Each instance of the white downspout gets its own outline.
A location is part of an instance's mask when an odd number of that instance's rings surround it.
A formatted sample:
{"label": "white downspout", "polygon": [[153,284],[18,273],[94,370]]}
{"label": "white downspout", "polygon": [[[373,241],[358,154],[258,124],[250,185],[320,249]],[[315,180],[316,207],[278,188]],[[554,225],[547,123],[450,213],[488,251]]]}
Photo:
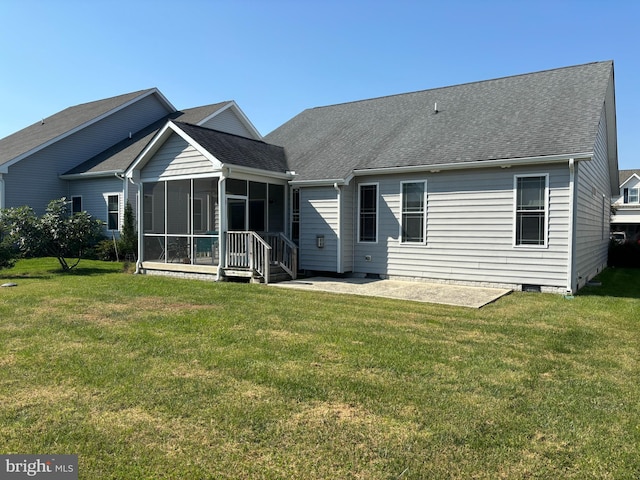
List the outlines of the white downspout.
{"label": "white downspout", "polygon": [[572,295],[574,292],[573,284],[574,272],[574,246],[575,234],[574,230],[575,222],[574,220],[575,216],[575,162],[574,158],[570,158],[568,163],[569,169],[569,207],[568,230],[568,240],[567,279],[567,294]]}
{"label": "white downspout", "polygon": [[137,274],[142,273],[142,258],[144,258],[144,222],[142,208],[143,210],[143,205],[142,205],[144,197],[142,195],[142,190],[143,186],[142,181],[134,185],[137,185],[136,204],[136,219],[138,235],[138,256],[136,264],[136,268],[135,273]]}
{"label": "white downspout", "polygon": [[340,188],[336,182],[333,186],[336,191],[337,197],[337,220],[338,218],[337,229],[337,273],[342,273],[341,243],[341,228],[342,224],[341,211],[341,192]]}
{"label": "white downspout", "polygon": [[220,280],[223,268],[223,257],[226,258],[226,240],[224,232],[227,230],[226,208],[225,201],[226,178],[223,172],[219,178],[218,185],[218,219],[219,223],[218,238],[218,265],[215,282]]}

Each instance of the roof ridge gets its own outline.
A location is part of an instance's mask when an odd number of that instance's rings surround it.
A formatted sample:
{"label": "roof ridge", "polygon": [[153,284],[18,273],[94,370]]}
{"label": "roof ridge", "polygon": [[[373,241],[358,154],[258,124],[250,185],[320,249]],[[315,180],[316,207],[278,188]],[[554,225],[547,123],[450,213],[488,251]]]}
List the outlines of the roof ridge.
{"label": "roof ridge", "polygon": [[278,146],[271,143],[266,142],[261,139],[255,139],[236,134],[215,129],[194,124],[187,122],[182,122],[178,120],[171,120],[171,122],[179,126],[184,125],[195,128],[214,132],[219,133],[230,136],[236,137],[242,139],[265,144],[265,145]]}
{"label": "roof ridge", "polygon": [[314,107],[311,107],[305,110],[314,110],[339,106],[372,101],[396,97],[406,96],[415,94],[448,89],[477,84],[493,82],[502,80],[536,75],[546,73],[570,69],[581,68],[591,65],[604,64],[613,64],[613,60],[606,60],[604,61],[598,61],[575,65],[553,68],[532,72],[511,75],[507,75],[500,77],[462,83],[407,92],[385,95],[369,98]]}

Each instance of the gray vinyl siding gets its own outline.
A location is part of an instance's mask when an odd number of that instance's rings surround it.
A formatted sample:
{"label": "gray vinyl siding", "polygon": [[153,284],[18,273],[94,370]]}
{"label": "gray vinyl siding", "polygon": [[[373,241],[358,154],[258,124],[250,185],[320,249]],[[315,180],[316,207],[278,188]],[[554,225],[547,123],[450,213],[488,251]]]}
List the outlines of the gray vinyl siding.
{"label": "gray vinyl siding", "polygon": [[134,132],[165,116],[168,112],[153,94],[47,147],[9,167],[9,172],[5,176],[6,191],[5,195],[6,207],[30,205],[41,215],[49,201],[67,195],[68,189],[68,182],[58,179],[60,175],[118,142],[128,137],[130,131]]}
{"label": "gray vinyl siding", "polygon": [[252,134],[238,118],[232,109],[228,108],[200,126],[249,138],[255,138]]}
{"label": "gray vinyl siding", "polygon": [[[304,270],[337,272],[338,199],[336,190],[332,187],[320,187],[316,188],[300,188],[300,233],[299,256],[299,267]],[[324,235],[325,248],[318,248],[316,242],[317,235]]]}
{"label": "gray vinyl siding", "polygon": [[594,150],[594,158],[590,161],[579,162],[576,171],[576,209],[575,270],[572,281],[579,289],[590,279],[598,273],[606,266],[608,254],[611,192],[610,188],[607,145],[607,128],[606,117],[603,110],[600,122]]}
{"label": "gray vinyl siding", "polygon": [[[379,182],[378,243],[354,243],[354,271],[389,276],[420,278],[444,281],[517,285],[530,284],[559,289],[566,286],[568,262],[569,174],[566,165],[548,165],[537,169],[517,168],[431,173],[423,175],[372,177],[359,177],[357,183]],[[549,174],[548,243],[546,247],[514,247],[514,178],[516,174]],[[400,181],[427,181],[427,240],[425,244],[400,244]],[[357,225],[357,214],[352,225]]]}
{"label": "gray vinyl siding", "polygon": [[143,179],[161,179],[171,177],[201,174],[214,172],[213,165],[211,161],[199,152],[178,135],[174,133],[169,138],[159,149],[151,159],[144,167],[141,174]]}
{"label": "gray vinyl siding", "polygon": [[341,187],[341,227],[340,231],[342,246],[341,252],[342,266],[342,272],[353,272],[353,256],[355,240],[355,232],[352,226],[355,225],[354,220],[355,210],[354,203],[355,197],[354,195],[355,189],[353,181],[350,185]]}
{"label": "gray vinyl siding", "polygon": [[98,178],[87,180],[69,182],[69,191],[68,196],[82,196],[82,209],[87,212],[94,218],[107,222],[107,204],[105,199],[105,195],[119,194],[120,200],[121,214],[123,210],[124,201],[123,196],[123,181],[114,176],[106,178]]}

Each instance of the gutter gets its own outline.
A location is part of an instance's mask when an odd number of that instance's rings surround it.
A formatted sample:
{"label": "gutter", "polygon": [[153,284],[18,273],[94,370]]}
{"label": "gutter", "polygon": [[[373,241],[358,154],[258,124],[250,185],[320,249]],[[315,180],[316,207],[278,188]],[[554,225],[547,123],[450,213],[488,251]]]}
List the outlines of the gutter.
{"label": "gutter", "polygon": [[276,172],[272,171],[249,167],[231,164],[226,164],[222,163],[220,169],[227,172],[225,176],[231,176],[231,172],[249,174],[281,179],[285,180],[289,180],[293,178],[294,174],[289,172],[289,173]]}
{"label": "gutter", "polygon": [[367,175],[401,173],[426,172],[437,173],[441,171],[496,167],[508,168],[514,166],[534,164],[535,165],[555,163],[563,163],[568,161],[585,160],[591,160],[595,157],[593,152],[588,153],[555,155],[538,157],[529,157],[505,159],[473,161],[474,162],[461,162],[445,164],[422,165],[399,167],[387,167],[367,169],[358,169],[354,170],[354,175],[358,176]]}
{"label": "gutter", "polygon": [[90,173],[89,172],[73,174],[63,174],[59,175],[59,178],[65,180],[71,180],[91,178],[98,178],[116,176],[121,179],[122,179],[124,175],[124,171],[120,169],[121,170],[112,170]]}
{"label": "gutter", "polygon": [[289,182],[291,186],[298,187],[330,186],[339,185],[348,185],[354,177],[370,175],[378,175],[420,173],[428,172],[433,173],[438,173],[442,171],[450,171],[470,169],[498,167],[507,168],[525,165],[537,165],[557,163],[565,163],[569,161],[591,161],[595,155],[592,151],[578,154],[567,154],[536,157],[529,157],[461,162],[445,164],[404,166],[355,169],[345,178],[332,179],[293,180]]}

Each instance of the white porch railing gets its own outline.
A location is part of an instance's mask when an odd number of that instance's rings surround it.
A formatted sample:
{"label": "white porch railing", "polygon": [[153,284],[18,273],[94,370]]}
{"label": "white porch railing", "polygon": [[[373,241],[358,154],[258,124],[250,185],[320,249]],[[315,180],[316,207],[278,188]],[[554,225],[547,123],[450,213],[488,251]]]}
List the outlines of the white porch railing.
{"label": "white porch railing", "polygon": [[252,231],[232,231],[226,233],[225,269],[242,269],[263,278],[266,284],[270,281],[270,266],[275,265],[279,266],[295,280],[297,273],[297,246],[282,233],[270,234],[265,234],[266,240],[257,233]]}
{"label": "white porch railing", "polygon": [[281,233],[267,233],[263,236],[272,248],[272,256],[271,260],[272,264],[280,266],[285,271],[295,280],[297,278],[298,262],[297,256],[298,248],[296,244],[280,232]]}

